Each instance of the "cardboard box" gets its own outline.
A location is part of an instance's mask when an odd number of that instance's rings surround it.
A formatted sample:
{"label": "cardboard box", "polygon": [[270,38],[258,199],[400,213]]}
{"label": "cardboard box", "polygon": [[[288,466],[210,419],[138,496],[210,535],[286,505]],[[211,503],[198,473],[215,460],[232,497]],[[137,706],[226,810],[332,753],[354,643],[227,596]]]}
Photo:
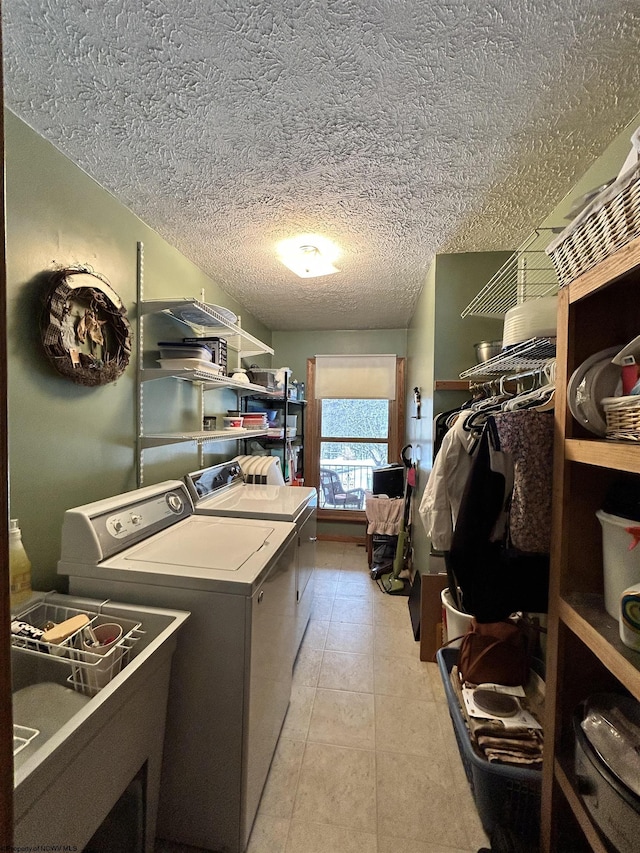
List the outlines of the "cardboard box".
{"label": "cardboard box", "polygon": [[448,578],[446,572],[436,574],[423,574],[421,578],[421,613],[420,636],[420,660],[433,662],[437,651],[443,644],[443,625],[441,595],[442,590],[448,587]]}

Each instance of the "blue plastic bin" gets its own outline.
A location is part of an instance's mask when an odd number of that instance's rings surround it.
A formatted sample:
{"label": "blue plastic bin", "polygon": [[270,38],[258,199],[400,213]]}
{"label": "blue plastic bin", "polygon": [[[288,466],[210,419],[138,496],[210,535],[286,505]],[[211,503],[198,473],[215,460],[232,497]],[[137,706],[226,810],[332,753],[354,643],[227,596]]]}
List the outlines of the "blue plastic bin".
{"label": "blue plastic bin", "polygon": [[492,763],[480,757],[472,747],[469,733],[453,686],[450,679],[450,672],[457,663],[458,648],[442,648],[435,654],[445,690],[450,715],[464,768],[484,830],[490,838],[496,829],[508,830],[523,841],[536,842],[540,832],[540,810],[542,775],[539,770]]}

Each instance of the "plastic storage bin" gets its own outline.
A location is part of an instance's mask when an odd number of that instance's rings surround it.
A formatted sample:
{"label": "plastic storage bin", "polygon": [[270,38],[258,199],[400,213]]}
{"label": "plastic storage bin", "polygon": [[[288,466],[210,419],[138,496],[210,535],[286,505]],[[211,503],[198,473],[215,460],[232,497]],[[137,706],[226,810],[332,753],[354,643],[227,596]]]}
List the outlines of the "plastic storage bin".
{"label": "plastic storage bin", "polygon": [[435,654],[445,691],[450,715],[464,768],[484,830],[490,838],[496,829],[511,831],[519,839],[536,844],[540,831],[540,807],[542,775],[538,770],[491,763],[481,757],[473,750],[469,733],[450,678],[450,672],[457,663],[458,650],[449,647],[441,649]]}
{"label": "plastic storage bin", "polygon": [[598,509],[596,515],[602,527],[604,597],[605,609],[615,620],[619,620],[621,595],[624,590],[640,582],[640,545],[634,547],[635,537],[627,532],[627,528],[640,528],[640,522],[620,517]]}
{"label": "plastic storage bin", "polygon": [[197,359],[203,361],[212,362],[212,357],[211,350],[204,346],[199,345],[174,342],[159,342],[158,347],[161,359]]}

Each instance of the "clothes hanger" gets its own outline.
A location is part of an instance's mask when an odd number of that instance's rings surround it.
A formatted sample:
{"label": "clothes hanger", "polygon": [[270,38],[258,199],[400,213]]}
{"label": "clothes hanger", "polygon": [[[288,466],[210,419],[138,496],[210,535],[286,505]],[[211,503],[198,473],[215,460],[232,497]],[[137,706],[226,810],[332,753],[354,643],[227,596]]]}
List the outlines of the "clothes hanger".
{"label": "clothes hanger", "polygon": [[555,389],[555,360],[553,359],[544,364],[541,368],[532,373],[533,380],[531,388],[521,391],[503,405],[503,411],[514,411],[529,408],[539,408],[547,404]]}
{"label": "clothes hanger", "polygon": [[531,407],[533,411],[542,412],[553,411],[555,408],[555,387],[550,392],[549,396],[546,401],[539,405],[535,405]]}

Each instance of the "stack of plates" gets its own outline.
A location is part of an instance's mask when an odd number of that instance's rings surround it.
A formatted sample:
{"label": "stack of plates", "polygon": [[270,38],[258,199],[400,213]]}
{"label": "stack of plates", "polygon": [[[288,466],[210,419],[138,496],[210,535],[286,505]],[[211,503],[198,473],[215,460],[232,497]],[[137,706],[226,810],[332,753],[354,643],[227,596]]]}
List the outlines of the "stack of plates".
{"label": "stack of plates", "polygon": [[596,353],[587,359],[575,370],[568,383],[567,400],[569,408],[574,418],[593,434],[600,436],[606,436],[606,420],[601,400],[606,397],[620,396],[622,387],[620,367],[612,363],[612,359],[619,353],[622,347],[619,345]]}
{"label": "stack of plates", "polygon": [[528,300],[509,309],[505,314],[502,346],[503,350],[514,345],[536,337],[555,337],[557,333],[557,296],[552,296]]}
{"label": "stack of plates", "polygon": [[[270,456],[240,456],[235,458],[240,462],[243,475],[248,482],[255,483],[256,478],[265,480],[268,485],[285,485],[284,478],[282,474],[281,464],[278,457]],[[271,497],[273,498],[277,497],[278,493],[274,491]]]}

